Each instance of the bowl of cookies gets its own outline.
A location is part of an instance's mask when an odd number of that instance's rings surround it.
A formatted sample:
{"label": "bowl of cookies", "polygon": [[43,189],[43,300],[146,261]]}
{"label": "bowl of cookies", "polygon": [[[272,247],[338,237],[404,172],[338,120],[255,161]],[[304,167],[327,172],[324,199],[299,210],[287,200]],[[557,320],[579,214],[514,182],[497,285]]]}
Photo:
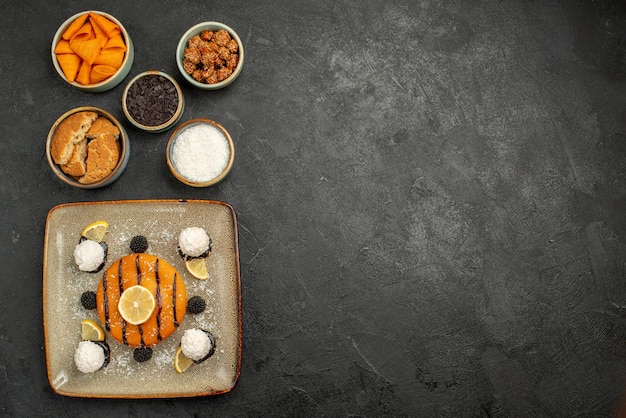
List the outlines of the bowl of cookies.
{"label": "bowl of cookies", "polygon": [[210,21],[196,24],[183,34],[178,43],[176,53],[176,59],[177,65],[184,79],[195,87],[206,90],[215,90],[225,87],[233,82],[240,75],[244,61],[244,47],[239,36],[231,27],[219,22]]}
{"label": "bowl of cookies", "polygon": [[132,41],[128,33],[119,20],[107,13],[99,11],[82,11],[68,18],[57,30],[52,40],[51,55],[53,64],[60,77],[71,85],[83,91],[95,93],[109,90],[116,86],[128,75],[134,60],[134,49]]}
{"label": "bowl of cookies", "polygon": [[109,185],[120,177],[128,163],[130,147],[128,136],[125,130],[118,120],[110,113],[100,108],[88,106],[71,109],[58,118],[49,131],[46,143],[46,153],[49,164],[53,172],[62,182],[75,187],[85,189],[92,189]]}

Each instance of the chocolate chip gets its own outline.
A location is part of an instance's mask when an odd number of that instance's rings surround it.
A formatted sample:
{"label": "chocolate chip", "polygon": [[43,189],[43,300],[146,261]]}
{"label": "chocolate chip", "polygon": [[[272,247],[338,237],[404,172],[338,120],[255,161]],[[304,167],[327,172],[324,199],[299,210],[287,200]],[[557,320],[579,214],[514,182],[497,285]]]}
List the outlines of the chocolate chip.
{"label": "chocolate chip", "polygon": [[155,74],[148,74],[138,79],[129,87],[126,98],[126,106],[129,114],[137,123],[147,126],[157,126],[167,123],[174,115],[178,107],[178,93],[173,83],[165,77]]}

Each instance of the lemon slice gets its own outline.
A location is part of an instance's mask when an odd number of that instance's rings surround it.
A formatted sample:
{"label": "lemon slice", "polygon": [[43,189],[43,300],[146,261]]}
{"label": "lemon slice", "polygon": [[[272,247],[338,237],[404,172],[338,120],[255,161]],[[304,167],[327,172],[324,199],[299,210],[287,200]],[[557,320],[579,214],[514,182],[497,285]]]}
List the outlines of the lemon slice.
{"label": "lemon slice", "polygon": [[94,321],[90,319],[85,319],[81,321],[81,336],[82,340],[93,341],[104,341],[105,337],[105,334],[102,328]]}
{"label": "lemon slice", "polygon": [[92,223],[85,227],[81,233],[82,236],[88,239],[98,242],[102,241],[108,229],[109,225],[106,221],[97,221]]}
{"label": "lemon slice", "polygon": [[154,297],[148,289],[140,285],[134,285],[125,290],[121,296],[118,305],[119,312],[125,321],[133,325],[138,325],[147,321],[155,310],[156,302]]}
{"label": "lemon slice", "polygon": [[201,280],[206,280],[208,277],[208,273],[205,260],[204,258],[193,258],[186,261],[185,264],[188,271],[191,274],[195,277]]}
{"label": "lemon slice", "polygon": [[186,371],[194,362],[193,360],[186,356],[182,351],[182,347],[180,345],[176,351],[174,361],[174,367],[178,373],[182,373]]}

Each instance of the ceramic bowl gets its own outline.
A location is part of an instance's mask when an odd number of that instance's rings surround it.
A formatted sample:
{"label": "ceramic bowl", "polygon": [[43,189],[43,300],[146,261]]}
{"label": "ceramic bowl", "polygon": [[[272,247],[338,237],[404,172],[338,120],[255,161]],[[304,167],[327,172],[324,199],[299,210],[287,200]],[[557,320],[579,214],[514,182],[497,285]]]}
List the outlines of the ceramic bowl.
{"label": "ceramic bowl", "polygon": [[[184,109],[184,98],[182,90],[174,78],[163,72],[155,70],[149,70],[135,76],[128,82],[123,91],[122,98],[122,108],[126,117],[134,126],[147,132],[156,133],[164,131],[170,128],[179,121]],[[168,89],[172,96],[171,100],[164,100],[163,93],[164,89]]]}
{"label": "ceramic bowl", "polygon": [[[87,189],[92,189],[106,186],[117,180],[126,168],[129,159],[130,151],[130,145],[128,136],[123,126],[115,117],[105,110],[96,107],[88,106],[71,109],[57,119],[49,131],[46,143],[46,155],[51,169],[58,179],[67,184],[78,188]],[[111,121],[119,130],[118,144],[119,150],[119,158],[117,164],[108,176],[94,183],[84,184],[78,181],[78,179],[67,174],[55,162],[52,156],[51,150],[51,146],[55,133],[63,121],[70,116],[81,111],[88,111],[97,113],[101,117],[105,117]]]}
{"label": "ceramic bowl", "polygon": [[94,93],[103,92],[111,89],[121,83],[128,74],[132,66],[134,59],[134,49],[132,41],[128,33],[122,24],[114,17],[107,13],[100,11],[91,11],[106,18],[119,26],[126,47],[126,51],[120,67],[113,75],[102,81],[91,84],[82,84],[75,81],[69,81],[58,62],[55,50],[65,31],[75,20],[91,12],[89,11],[82,11],[70,17],[59,27],[54,36],[52,41],[51,52],[52,61],[55,68],[60,77],[73,87],[86,92]]}
{"label": "ceramic bowl", "polygon": [[217,122],[203,118],[196,118],[187,121],[177,126],[170,136],[166,149],[166,156],[167,164],[174,177],[184,184],[195,187],[206,187],[214,185],[223,180],[231,170],[234,160],[235,149],[233,140],[227,130]]}
{"label": "ceramic bowl", "polygon": [[[192,85],[198,88],[206,90],[215,90],[225,87],[233,82],[240,75],[244,62],[244,47],[239,36],[231,27],[219,22],[210,21],[196,24],[188,30],[185,33],[180,39],[176,51],[176,59],[177,65],[184,79]],[[225,29],[238,44],[238,63],[230,76],[224,80],[214,83],[206,83],[195,80],[185,69],[183,64],[185,51],[188,45],[188,41],[195,35],[200,35],[204,30],[209,30],[214,32],[221,29]]]}

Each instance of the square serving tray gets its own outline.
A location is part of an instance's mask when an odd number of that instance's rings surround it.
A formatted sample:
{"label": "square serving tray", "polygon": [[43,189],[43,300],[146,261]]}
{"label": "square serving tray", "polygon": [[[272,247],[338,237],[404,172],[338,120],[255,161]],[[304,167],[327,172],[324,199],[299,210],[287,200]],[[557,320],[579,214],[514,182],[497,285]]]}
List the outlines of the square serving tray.
{"label": "square serving tray", "polygon": [[[43,311],[46,360],[49,383],[56,393],[67,396],[98,398],[167,398],[218,395],[229,392],[236,384],[240,375],[242,339],[242,309],[237,224],[234,209],[224,202],[197,200],[130,200],[124,201],[86,202],[62,204],[52,208],[47,215],[44,240],[43,281]],[[83,291],[95,291],[107,267],[118,258],[131,253],[129,245],[134,235],[142,235],[147,238],[149,246],[146,252],[164,259],[174,266],[183,277],[188,297],[199,295],[207,301],[207,308],[200,314],[186,314],[180,326],[170,337],[153,347],[153,357],[142,364],[133,360],[133,348],[120,344],[107,333],[106,340],[111,349],[111,360],[109,365],[95,373],[85,374],[76,369],[73,358],[75,350],[80,341],[81,319],[92,319],[99,323],[97,311],[84,309],[79,301]],[[101,219],[110,224],[104,239],[108,247],[108,255],[104,269],[97,273],[81,272],[75,265],[73,254],[84,226]],[[212,239],[212,252],[206,260],[210,278],[206,280],[195,279],[188,271],[177,250],[178,236],[181,230],[192,226],[204,227]],[[215,354],[204,362],[192,365],[186,372],[179,374],[174,367],[174,356],[184,330],[198,327],[211,332],[217,339]]]}

